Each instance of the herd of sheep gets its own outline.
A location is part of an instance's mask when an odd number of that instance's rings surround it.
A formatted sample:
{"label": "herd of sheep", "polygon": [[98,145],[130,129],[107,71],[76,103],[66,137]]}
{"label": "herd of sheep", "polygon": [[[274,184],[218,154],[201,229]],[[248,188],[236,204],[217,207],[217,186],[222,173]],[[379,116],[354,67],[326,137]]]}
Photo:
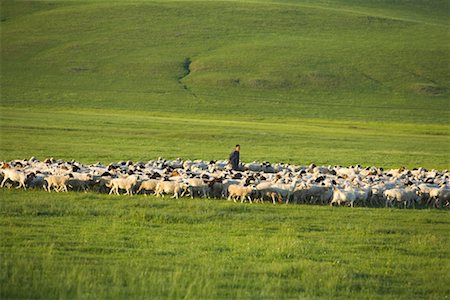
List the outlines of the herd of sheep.
{"label": "herd of sheep", "polygon": [[294,204],[346,205],[350,206],[418,208],[449,208],[450,196],[450,171],[445,171],[428,170],[421,168],[410,170],[404,167],[389,170],[373,167],[364,168],[358,165],[349,167],[333,166],[299,166],[281,163],[277,164],[255,162],[242,165],[240,172],[232,170],[226,161],[174,160],[157,159],[146,162],[136,162],[126,161],[104,165],[100,163],[86,165],[73,161],[68,162],[51,158],[41,161],[33,157],[28,160],[16,160],[0,163],[0,173],[1,187],[32,188],[44,189],[49,192],[92,191],[119,195],[121,192],[127,195],[152,193],[159,197],[170,194],[174,199],[182,196],[212,198],[224,198],[235,201],[263,202]]}

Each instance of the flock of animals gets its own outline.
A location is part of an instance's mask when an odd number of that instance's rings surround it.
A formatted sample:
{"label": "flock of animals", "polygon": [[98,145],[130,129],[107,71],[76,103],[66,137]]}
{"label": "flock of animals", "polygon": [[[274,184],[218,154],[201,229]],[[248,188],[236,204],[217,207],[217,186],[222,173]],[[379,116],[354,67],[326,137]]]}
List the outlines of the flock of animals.
{"label": "flock of animals", "polygon": [[49,192],[90,191],[113,194],[155,194],[158,198],[169,194],[173,199],[182,196],[210,198],[224,198],[238,202],[264,202],[293,204],[345,205],[352,206],[418,208],[449,208],[450,198],[450,174],[448,170],[440,171],[421,168],[410,170],[404,167],[388,170],[382,168],[354,166],[349,167],[333,166],[299,166],[281,163],[257,162],[243,164],[240,171],[232,170],[226,161],[174,160],[157,159],[146,162],[123,161],[106,165],[99,163],[87,165],[74,161],[68,162],[51,158],[41,161],[33,157],[28,160],[16,160],[0,163],[0,173],[1,187],[32,188],[44,189]]}

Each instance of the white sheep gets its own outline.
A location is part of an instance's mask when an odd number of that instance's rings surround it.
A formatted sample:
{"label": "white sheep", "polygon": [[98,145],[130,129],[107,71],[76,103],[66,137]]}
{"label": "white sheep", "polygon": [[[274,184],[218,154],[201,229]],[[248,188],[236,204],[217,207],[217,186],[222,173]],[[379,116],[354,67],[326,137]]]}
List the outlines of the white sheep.
{"label": "white sheep", "polygon": [[45,178],[45,180],[47,183],[47,191],[51,193],[52,186],[56,192],[65,191],[63,192],[68,192],[67,186],[69,181],[72,177],[70,173],[69,175],[51,175]]}
{"label": "white sheep", "polygon": [[[141,183],[137,192],[138,193],[142,191],[148,192],[149,191],[154,192],[159,182],[159,180],[153,179],[148,179],[150,180],[146,180]],[[147,196],[147,193],[144,193],[145,196]]]}
{"label": "white sheep", "polygon": [[10,167],[10,165],[5,163],[1,168],[4,177],[0,185],[0,187],[4,187],[5,182],[9,179],[11,181],[19,183],[19,185],[17,188],[23,187],[26,191],[26,185],[25,183],[27,179],[27,175],[23,172],[15,169]]}
{"label": "white sheep", "polygon": [[117,178],[111,179],[111,181],[106,185],[111,188],[109,194],[115,193],[119,196],[119,189],[123,189],[126,191],[125,195],[129,195],[132,196],[133,194],[132,188],[136,185],[138,178],[138,177],[134,175],[131,175],[125,178]]}
{"label": "white sheep", "polygon": [[190,178],[186,180],[191,198],[194,198],[194,193],[198,192],[202,194],[204,198],[208,197],[209,199],[209,187],[207,183],[202,179],[198,178]]}
{"label": "white sheep", "polygon": [[342,190],[338,188],[334,187],[333,190],[333,196],[329,206],[333,206],[333,204],[337,204],[339,206],[343,203],[349,203],[353,207],[356,197],[355,192],[351,190],[345,190],[347,189]]}
{"label": "white sheep", "polygon": [[240,198],[241,199],[241,203],[243,203],[246,198],[248,199],[251,204],[252,200],[250,196],[252,192],[255,189],[251,186],[244,186],[233,184],[228,186],[228,200],[232,200],[232,198],[235,203],[236,199]]}
{"label": "white sheep", "polygon": [[156,197],[160,196],[164,197],[164,194],[173,194],[172,198],[174,198],[178,199],[179,197],[184,195],[186,188],[185,184],[181,182],[169,181],[160,181],[157,185],[156,189],[155,190]]}

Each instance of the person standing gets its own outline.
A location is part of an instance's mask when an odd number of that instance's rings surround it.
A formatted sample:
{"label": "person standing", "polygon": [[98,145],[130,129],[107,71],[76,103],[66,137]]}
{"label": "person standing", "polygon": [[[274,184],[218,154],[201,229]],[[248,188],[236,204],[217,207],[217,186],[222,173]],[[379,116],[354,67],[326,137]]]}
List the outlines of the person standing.
{"label": "person standing", "polygon": [[240,170],[239,162],[240,158],[240,146],[238,143],[235,147],[235,149],[229,156],[229,164],[231,164],[233,170]]}

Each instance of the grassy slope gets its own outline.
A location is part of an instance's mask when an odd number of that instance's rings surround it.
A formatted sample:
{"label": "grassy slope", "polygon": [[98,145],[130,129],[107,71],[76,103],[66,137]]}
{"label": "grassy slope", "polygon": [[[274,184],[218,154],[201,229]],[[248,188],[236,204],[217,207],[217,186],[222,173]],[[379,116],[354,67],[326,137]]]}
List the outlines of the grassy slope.
{"label": "grassy slope", "polygon": [[450,269],[450,249],[448,212],[427,210],[354,209],[305,206],[244,205],[210,200],[158,200],[152,197],[121,198],[94,194],[50,194],[40,191],[17,191],[1,190],[0,227],[2,232],[0,280],[2,298],[141,298],[156,297],[183,298],[286,298],[290,297],[389,298],[430,298],[441,299],[450,293],[446,279]]}
{"label": "grassy slope", "polygon": [[[144,118],[145,131],[160,132],[148,139],[139,135],[141,131],[129,128],[127,146],[146,149],[148,156],[130,152],[127,157],[139,160],[161,155],[172,158],[186,154],[206,159],[226,157],[230,145],[239,142],[245,145],[246,159],[263,159],[338,164],[361,163],[395,167],[401,165],[447,168],[449,160],[448,47],[443,41],[448,37],[448,22],[442,14],[446,4],[438,1],[395,4],[333,1],[332,6],[319,2],[299,2],[289,1],[260,3],[207,1],[157,2],[59,2],[55,3],[2,1],[2,86],[1,119],[2,133],[1,159],[38,155],[43,158],[54,153],[67,159],[78,158],[94,161],[116,135],[112,129],[90,144],[91,155],[61,151],[57,148],[71,149],[86,136],[77,133],[79,126],[72,125],[71,140],[64,128],[77,123],[77,114],[66,115],[66,111],[88,110],[92,118],[83,117],[94,131],[104,131],[105,124],[97,121],[96,114],[110,114],[113,123],[133,117],[137,111]],[[210,126],[216,119],[253,122],[256,129],[236,125],[234,133],[223,134],[229,128],[218,123]],[[377,139],[352,129],[363,126],[375,132],[380,126],[386,128],[383,139]],[[307,129],[312,126],[334,127],[335,123],[338,138],[329,133],[313,135]],[[182,119],[210,120],[206,123],[187,123],[183,126],[193,134],[183,136],[176,126]],[[165,122],[154,122],[153,116],[168,116],[175,120],[169,131],[159,131]],[[116,158],[124,146],[120,141],[109,147],[108,161]],[[406,142],[398,143],[398,135],[404,135],[404,126],[411,136]],[[22,143],[38,134],[42,136],[41,143]],[[187,57],[192,61],[189,75],[182,65]],[[266,123],[300,124],[305,126],[265,126]],[[41,135],[46,126],[56,127],[51,134]],[[423,124],[434,124],[424,135]],[[346,132],[338,122],[349,126]],[[34,112],[23,112],[24,106]]]}

